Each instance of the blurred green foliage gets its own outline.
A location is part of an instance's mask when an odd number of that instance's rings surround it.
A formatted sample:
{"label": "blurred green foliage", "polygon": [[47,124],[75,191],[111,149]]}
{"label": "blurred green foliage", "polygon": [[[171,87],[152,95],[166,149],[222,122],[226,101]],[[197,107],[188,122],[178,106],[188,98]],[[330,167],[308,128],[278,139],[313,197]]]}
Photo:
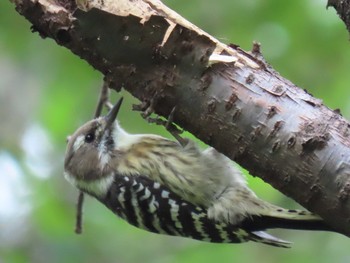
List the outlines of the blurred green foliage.
{"label": "blurred green foliage", "polygon": [[[6,0],[0,2],[0,115],[2,121],[0,135],[0,262],[20,263],[25,262],[123,262],[182,263],[202,262],[319,262],[350,262],[348,250],[350,240],[337,234],[296,231],[273,231],[279,236],[295,243],[291,250],[279,249],[251,243],[236,245],[209,244],[180,238],[155,235],[134,228],[119,219],[96,201],[90,198],[86,200],[84,214],[84,232],[80,237],[73,233],[77,192],[62,178],[65,137],[93,115],[102,78],[101,74],[64,48],[60,47],[50,39],[42,40],[37,33],[31,33],[29,23],[15,11],[12,4]],[[224,42],[237,44],[249,51],[253,40],[261,42],[263,53],[270,64],[285,77],[324,101],[331,108],[340,108],[345,117],[350,118],[348,79],[347,71],[350,67],[350,49],[348,33],[333,9],[326,10],[326,1],[311,0],[307,1],[251,0],[242,1],[222,0],[166,0],[167,4],[192,22]],[[125,93],[126,100],[119,118],[122,124],[129,132],[140,133],[150,132],[167,135],[163,128],[148,124],[140,118],[139,114],[131,111],[131,104],[137,101]],[[249,183],[260,196],[282,206],[296,206],[291,201],[257,178],[248,177]],[[119,96],[113,95],[114,100]]]}

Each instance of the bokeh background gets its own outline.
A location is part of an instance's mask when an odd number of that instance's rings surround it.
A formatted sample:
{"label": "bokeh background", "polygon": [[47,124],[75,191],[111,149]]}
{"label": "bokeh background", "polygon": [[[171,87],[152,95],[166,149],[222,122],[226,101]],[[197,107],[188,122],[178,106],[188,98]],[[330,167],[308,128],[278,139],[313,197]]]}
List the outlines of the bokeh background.
{"label": "bokeh background", "polygon": [[[252,243],[235,245],[225,244],[211,244],[180,238],[162,236],[148,233],[130,226],[116,217],[108,210],[91,198],[87,198],[84,208],[84,233],[79,236],[74,234],[76,190],[63,179],[63,160],[66,136],[73,132],[77,127],[92,117],[95,108],[102,76],[85,62],[49,39],[44,40],[30,30],[30,24],[14,10],[14,6],[8,0],[1,0],[0,5],[0,231],[0,263],[43,262],[87,262],[158,263],[193,262],[261,262],[318,262],[350,262],[350,239],[336,234],[299,231],[273,231],[280,237],[294,242],[292,249],[280,249]],[[332,8],[326,10],[326,0],[297,0],[291,1],[269,0],[191,0],[166,0],[168,5],[197,25],[224,42],[237,44],[249,51],[253,40],[261,42],[263,53],[270,64],[285,77],[324,101],[331,109],[339,108],[346,118],[350,119],[350,90],[349,85],[350,51],[349,34]],[[127,94],[119,119],[126,130],[136,133],[155,133],[167,136],[163,128],[148,124],[136,113],[131,111],[131,104],[138,102]],[[295,203],[257,178],[248,176],[249,185],[263,198],[285,207],[298,207]]]}

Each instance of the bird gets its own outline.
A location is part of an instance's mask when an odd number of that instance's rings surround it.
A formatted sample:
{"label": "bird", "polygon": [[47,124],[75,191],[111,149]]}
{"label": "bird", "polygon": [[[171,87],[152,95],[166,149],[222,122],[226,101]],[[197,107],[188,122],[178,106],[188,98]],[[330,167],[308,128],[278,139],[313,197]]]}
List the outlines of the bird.
{"label": "bird", "polygon": [[90,120],[75,131],[68,141],[64,162],[64,176],[70,183],[81,191],[97,199],[120,218],[137,227],[154,233],[185,237],[202,241],[217,243],[240,243],[252,241],[278,247],[289,248],[291,243],[268,234],[266,230],[276,228],[307,230],[336,231],[319,216],[308,211],[287,209],[276,206],[259,198],[248,186],[245,178],[238,165],[212,147],[202,150],[194,141],[187,139],[185,144],[155,134],[129,134],[120,125],[117,118],[123,99],[122,97],[106,115]]}

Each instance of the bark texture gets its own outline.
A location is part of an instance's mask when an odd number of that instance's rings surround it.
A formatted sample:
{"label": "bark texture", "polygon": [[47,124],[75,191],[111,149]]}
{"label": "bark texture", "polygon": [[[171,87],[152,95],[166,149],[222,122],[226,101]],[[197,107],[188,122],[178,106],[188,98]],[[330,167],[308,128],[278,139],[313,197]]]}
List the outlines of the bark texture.
{"label": "bark texture", "polygon": [[[320,101],[282,77],[264,61],[256,44],[251,52],[246,52],[235,46],[226,46],[191,24],[156,1],[130,1],[134,7],[127,7],[128,0],[110,2],[106,0],[102,3],[97,1],[81,4],[87,11],[77,9],[75,3],[68,0],[60,0],[55,3],[41,0],[16,0],[16,9],[30,21],[41,36],[55,39],[58,44],[65,46],[104,74],[106,79],[114,89],[118,90],[123,87],[140,100],[144,110],[167,117],[175,105],[174,122],[237,162],[245,168],[253,175],[260,177],[310,210],[322,216],[332,226],[343,234],[350,236],[350,139],[350,124],[339,113],[328,108]],[[226,57],[216,57],[212,54],[228,55]]]}
{"label": "bark texture", "polygon": [[348,0],[328,0],[327,7],[332,6],[337,12],[337,13],[341,19],[342,19],[346,26],[348,31],[350,32],[350,1]]}

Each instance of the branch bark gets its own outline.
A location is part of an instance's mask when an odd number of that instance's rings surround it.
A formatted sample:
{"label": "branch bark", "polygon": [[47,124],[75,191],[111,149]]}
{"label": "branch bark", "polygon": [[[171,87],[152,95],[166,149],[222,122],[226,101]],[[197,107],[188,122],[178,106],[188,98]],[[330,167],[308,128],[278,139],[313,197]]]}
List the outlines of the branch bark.
{"label": "branch bark", "polygon": [[332,6],[337,12],[337,13],[341,19],[342,19],[346,26],[348,31],[350,32],[350,1],[348,0],[328,0],[327,4],[327,8],[328,7]]}
{"label": "branch bark", "polygon": [[260,177],[310,210],[322,216],[329,224],[342,233],[349,236],[350,204],[349,194],[350,188],[350,124],[339,113],[324,106],[322,102],[282,77],[265,62],[260,53],[258,44],[248,53],[235,46],[227,46],[207,34],[164,6],[157,0],[90,1],[79,4],[85,11],[76,8],[75,2],[68,0],[59,0],[55,3],[44,0],[15,0],[16,9],[30,21],[41,36],[53,38],[59,44],[68,48],[104,74],[106,79],[114,89],[124,88],[142,101],[143,109],[167,117],[175,105],[174,122],[240,164],[252,174]]}

